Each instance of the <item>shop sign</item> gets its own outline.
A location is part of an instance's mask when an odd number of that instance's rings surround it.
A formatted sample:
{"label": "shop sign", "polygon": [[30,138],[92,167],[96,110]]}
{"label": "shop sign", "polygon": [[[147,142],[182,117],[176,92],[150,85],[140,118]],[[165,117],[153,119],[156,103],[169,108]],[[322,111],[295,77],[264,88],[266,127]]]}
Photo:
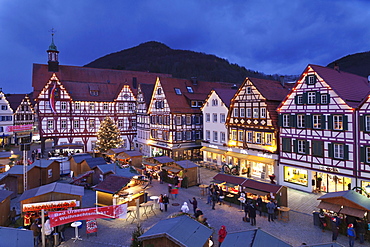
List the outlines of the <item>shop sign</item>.
{"label": "shop sign", "polygon": [[232,148],[227,148],[227,151],[232,152],[233,151]]}
{"label": "shop sign", "polygon": [[330,172],[339,173],[339,169],[335,167],[330,167],[320,166],[319,169],[322,170]]}
{"label": "shop sign", "polygon": [[211,148],[218,149],[218,146],[216,145],[212,145],[212,144],[208,146]]}
{"label": "shop sign", "polygon": [[60,208],[70,208],[78,206],[76,200],[65,200],[63,201],[54,201],[37,203],[23,204],[23,212],[32,211],[38,211],[44,209],[44,210],[48,210]]}
{"label": "shop sign", "polygon": [[273,158],[271,154],[262,154],[258,153],[257,156],[261,157],[268,158],[272,159]]}
{"label": "shop sign", "polygon": [[48,215],[50,219],[50,223],[51,227],[53,227],[64,224],[80,220],[88,220],[100,218],[127,218],[127,204],[119,204],[121,205],[106,206],[104,207],[88,208],[72,210],[49,212]]}
{"label": "shop sign", "polygon": [[242,149],[241,148],[240,153],[245,154],[247,155],[248,153],[246,150]]}
{"label": "shop sign", "polygon": [[4,126],[4,132],[12,132],[23,131],[32,130],[33,126],[32,124],[27,124],[29,125],[20,125],[8,126]]}
{"label": "shop sign", "polygon": [[86,223],[86,232],[87,234],[96,233],[98,230],[97,222],[96,219],[92,219],[94,220],[87,220]]}

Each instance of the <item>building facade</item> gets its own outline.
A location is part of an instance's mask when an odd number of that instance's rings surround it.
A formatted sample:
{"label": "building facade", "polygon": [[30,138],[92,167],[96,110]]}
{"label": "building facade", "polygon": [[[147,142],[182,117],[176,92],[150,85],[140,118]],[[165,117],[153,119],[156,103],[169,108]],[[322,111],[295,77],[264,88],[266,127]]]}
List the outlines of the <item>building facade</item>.
{"label": "building facade", "polygon": [[13,111],[8,100],[7,99],[4,93],[0,90],[0,145],[3,147],[12,143],[13,133],[10,127],[11,126],[13,126]]}

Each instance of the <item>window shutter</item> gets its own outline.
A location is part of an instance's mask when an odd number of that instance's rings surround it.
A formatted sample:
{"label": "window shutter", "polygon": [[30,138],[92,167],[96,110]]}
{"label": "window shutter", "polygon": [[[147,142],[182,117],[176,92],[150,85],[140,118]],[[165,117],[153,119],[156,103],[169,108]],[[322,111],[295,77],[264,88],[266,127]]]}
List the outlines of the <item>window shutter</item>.
{"label": "window shutter", "polygon": [[305,115],[305,127],[308,128],[312,128],[312,115]]}
{"label": "window shutter", "polygon": [[315,99],[315,103],[317,104],[321,104],[321,95],[319,91],[316,91]]}
{"label": "window shutter", "polygon": [[278,126],[281,127],[283,126],[282,121],[282,114],[278,114]]}
{"label": "window shutter", "polygon": [[308,154],[306,155],[310,154],[310,149],[309,151],[310,146],[310,142],[308,141],[306,141],[305,144],[305,154]]}
{"label": "window shutter", "polygon": [[290,115],[290,120],[289,118],[291,128],[292,127],[296,127],[297,126],[296,123],[297,122],[296,118],[297,120],[296,115]]}
{"label": "window shutter", "polygon": [[191,123],[194,124],[195,124],[195,116],[191,116]]}
{"label": "window shutter", "polygon": [[333,130],[333,115],[329,115],[327,116],[328,124],[328,128],[329,130]]}
{"label": "window shutter", "polygon": [[344,160],[349,160],[349,146],[348,145],[344,145]]}
{"label": "window shutter", "polygon": [[298,153],[298,146],[297,142],[299,142],[297,140],[293,140],[293,151],[294,153]]}
{"label": "window shutter", "polygon": [[298,106],[298,96],[297,94],[294,98],[296,106],[297,104]]}
{"label": "window shutter", "polygon": [[192,131],[191,134],[191,140],[195,140],[195,131]]}
{"label": "window shutter", "polygon": [[305,78],[305,84],[308,84],[309,83],[309,79],[307,78],[309,78],[308,74]]}
{"label": "window shutter", "polygon": [[303,104],[307,104],[308,100],[308,97],[306,92],[302,94],[302,102]]}
{"label": "window shutter", "polygon": [[343,130],[348,130],[348,116],[347,115],[343,115]]}
{"label": "window shutter", "polygon": [[360,147],[360,161],[366,163],[366,147]]}
{"label": "window shutter", "polygon": [[364,125],[365,127],[365,118],[363,115],[359,117],[359,121],[360,131],[364,131],[365,130]]}
{"label": "window shutter", "polygon": [[321,117],[321,129],[324,129],[322,130],[326,129],[326,115],[322,114]]}
{"label": "window shutter", "polygon": [[330,102],[330,94],[327,94],[327,104],[331,103]]}
{"label": "window shutter", "polygon": [[184,125],[186,124],[186,121],[185,116],[182,116],[181,119],[182,123],[181,121],[181,124]]}
{"label": "window shutter", "polygon": [[333,158],[333,144],[332,143],[328,143],[328,156],[331,158]]}
{"label": "window shutter", "polygon": [[186,140],[186,131],[182,131],[182,140]]}

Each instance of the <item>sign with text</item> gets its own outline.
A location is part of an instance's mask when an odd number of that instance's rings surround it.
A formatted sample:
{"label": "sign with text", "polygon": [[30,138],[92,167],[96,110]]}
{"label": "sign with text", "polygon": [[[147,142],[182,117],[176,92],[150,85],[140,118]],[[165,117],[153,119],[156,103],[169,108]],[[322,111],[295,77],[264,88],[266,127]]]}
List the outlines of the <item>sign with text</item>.
{"label": "sign with text", "polygon": [[33,127],[32,123],[27,125],[20,125],[8,126],[4,126],[4,132],[9,132],[26,131],[31,131]]}
{"label": "sign with text", "polygon": [[35,203],[23,204],[23,212],[32,211],[38,211],[43,209],[46,210],[57,209],[57,208],[61,209],[65,208],[64,209],[75,207],[77,206],[77,201],[75,200],[66,200],[62,201],[54,201]]}
{"label": "sign with text", "polygon": [[116,205],[103,207],[89,208],[62,211],[54,212],[47,212],[50,219],[50,223],[51,227],[53,227],[64,224],[80,220],[88,220],[100,218],[126,218],[127,214],[127,204],[119,204],[121,205]]}
{"label": "sign with text", "polygon": [[97,222],[96,219],[92,219],[94,220],[87,220],[86,223],[86,232],[87,234],[96,233],[98,230]]}

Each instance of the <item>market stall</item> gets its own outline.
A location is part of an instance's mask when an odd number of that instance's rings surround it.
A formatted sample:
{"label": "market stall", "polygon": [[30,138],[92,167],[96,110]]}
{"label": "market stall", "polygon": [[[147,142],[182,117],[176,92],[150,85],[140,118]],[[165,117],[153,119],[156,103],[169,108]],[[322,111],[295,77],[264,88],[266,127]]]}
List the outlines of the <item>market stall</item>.
{"label": "market stall", "polygon": [[96,199],[97,197],[96,205],[100,206],[104,206],[117,205],[126,203],[130,206],[136,206],[136,200],[138,199],[140,203],[144,202],[144,193],[143,189],[139,185],[139,177],[127,178],[112,174],[107,177],[101,182],[92,188],[96,191]]}
{"label": "market stall", "polygon": [[10,203],[12,192],[13,191],[4,190],[0,190],[0,226],[8,226],[9,223]]}
{"label": "market stall", "polygon": [[181,161],[177,161],[165,164],[167,165],[161,168],[167,172],[168,182],[175,184],[175,180],[179,180],[181,187],[187,187],[191,186],[198,185],[198,165],[191,161],[187,160],[183,160]]}
{"label": "market stall", "polygon": [[132,166],[139,168],[141,168],[143,154],[137,151],[130,151],[126,150],[121,152],[115,157],[118,162],[123,165]]}

